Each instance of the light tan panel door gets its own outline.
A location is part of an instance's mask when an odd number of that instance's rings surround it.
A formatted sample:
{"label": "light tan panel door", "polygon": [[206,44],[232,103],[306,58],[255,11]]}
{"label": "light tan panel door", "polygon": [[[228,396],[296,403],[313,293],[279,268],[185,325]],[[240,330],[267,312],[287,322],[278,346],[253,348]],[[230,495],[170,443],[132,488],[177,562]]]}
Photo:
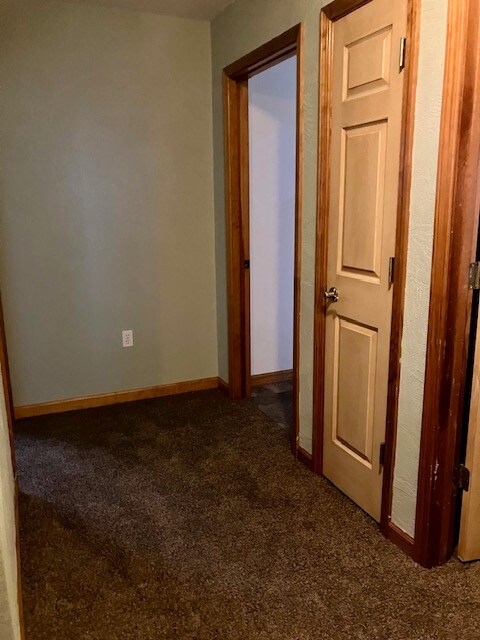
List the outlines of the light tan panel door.
{"label": "light tan panel door", "polygon": [[399,63],[401,40],[405,35],[407,19],[406,0],[374,0],[334,24],[334,47],[332,93],[332,142],[327,285],[339,290],[338,302],[327,301],[325,386],[324,475],[378,521],[381,517],[382,469],[380,462],[380,448],[385,436],[392,301],[393,292],[389,280],[390,258],[394,257],[400,156],[403,75]]}
{"label": "light tan panel door", "polygon": [[470,472],[470,480],[468,492],[463,493],[458,551],[459,558],[464,561],[480,560],[480,321],[477,322],[476,347],[474,365],[468,433],[466,461],[465,465]]}

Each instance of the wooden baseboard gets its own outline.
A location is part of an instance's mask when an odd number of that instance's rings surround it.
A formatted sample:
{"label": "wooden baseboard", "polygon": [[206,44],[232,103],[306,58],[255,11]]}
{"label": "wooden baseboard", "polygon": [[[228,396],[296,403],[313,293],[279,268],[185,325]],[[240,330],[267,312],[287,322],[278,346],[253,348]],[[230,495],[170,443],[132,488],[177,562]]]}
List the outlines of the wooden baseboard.
{"label": "wooden baseboard", "polygon": [[312,455],[300,447],[297,447],[297,460],[303,464],[305,466],[311,471],[313,470],[313,462]]}
{"label": "wooden baseboard", "polygon": [[259,374],[251,376],[251,387],[262,386],[268,384],[274,384],[286,381],[293,381],[293,370],[283,370],[285,371],[271,372],[272,373]]}
{"label": "wooden baseboard", "polygon": [[69,399],[58,401],[15,407],[14,412],[15,420],[44,415],[117,404],[141,400],[181,394],[197,391],[216,389],[221,387],[219,377],[209,378],[133,390]]}
{"label": "wooden baseboard", "polygon": [[408,534],[402,530],[396,525],[389,520],[386,527],[382,527],[382,531],[386,538],[397,546],[408,555],[414,559],[415,552],[414,539]]}
{"label": "wooden baseboard", "polygon": [[220,378],[218,378],[218,387],[221,391],[227,395],[229,394],[229,384],[222,379]]}

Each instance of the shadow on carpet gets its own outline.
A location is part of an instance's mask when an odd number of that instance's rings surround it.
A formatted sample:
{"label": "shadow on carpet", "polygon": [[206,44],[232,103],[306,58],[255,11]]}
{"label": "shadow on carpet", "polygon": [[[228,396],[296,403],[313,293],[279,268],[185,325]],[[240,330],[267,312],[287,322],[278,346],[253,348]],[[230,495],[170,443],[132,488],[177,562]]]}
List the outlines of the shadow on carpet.
{"label": "shadow on carpet", "polygon": [[374,522],[327,482],[315,476],[292,458],[286,433],[249,402],[234,403],[218,392],[205,392],[19,421],[15,430],[20,481],[21,552],[27,640],[302,640],[385,639],[408,640],[480,638],[480,566],[454,562],[433,571],[421,569],[383,538]]}

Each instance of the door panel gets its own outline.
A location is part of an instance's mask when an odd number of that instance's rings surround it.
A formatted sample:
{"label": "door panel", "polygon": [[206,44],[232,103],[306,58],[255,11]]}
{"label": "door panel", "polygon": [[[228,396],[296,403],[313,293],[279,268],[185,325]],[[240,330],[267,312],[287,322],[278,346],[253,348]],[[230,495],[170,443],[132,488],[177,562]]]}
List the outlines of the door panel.
{"label": "door panel", "polygon": [[333,438],[344,450],[355,458],[360,457],[362,462],[371,468],[372,462],[374,403],[374,388],[377,347],[377,332],[371,329],[336,316],[335,361],[334,366],[336,371],[335,382],[337,388],[334,393],[338,399],[338,404],[334,406],[333,423]]}
{"label": "door panel", "polygon": [[327,275],[327,288],[336,287],[340,293],[338,302],[326,302],[324,474],[374,518],[380,520],[382,481],[380,448],[385,436],[391,320],[393,291],[389,279],[389,261],[395,254],[395,247],[403,87],[403,74],[399,67],[400,42],[406,31],[407,13],[406,0],[375,0],[334,23],[332,95],[331,170]]}
{"label": "door panel", "polygon": [[347,45],[345,49],[345,62],[344,67],[346,74],[344,81],[344,99],[354,98],[388,88],[390,75],[391,42],[392,28],[390,24],[384,29],[374,32]]}
{"label": "door panel", "polygon": [[[380,270],[385,173],[385,160],[387,129],[387,122],[382,122],[369,125],[356,126],[342,131],[342,142],[340,183],[342,187],[339,215],[340,220],[339,237],[340,246],[339,257],[339,271],[348,276],[355,274],[379,280]],[[358,233],[363,229],[369,233]],[[363,170],[358,170],[359,165]]]}

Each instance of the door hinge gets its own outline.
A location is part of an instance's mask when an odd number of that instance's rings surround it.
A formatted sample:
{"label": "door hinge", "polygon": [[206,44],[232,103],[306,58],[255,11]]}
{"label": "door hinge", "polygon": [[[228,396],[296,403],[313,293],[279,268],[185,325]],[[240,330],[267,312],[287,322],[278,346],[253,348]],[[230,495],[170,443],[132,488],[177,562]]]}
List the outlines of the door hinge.
{"label": "door hinge", "polygon": [[405,68],[406,62],[406,45],[407,41],[406,37],[402,37],[400,41],[400,45],[399,64],[399,71],[401,71]]}
{"label": "door hinge", "polygon": [[389,262],[389,268],[388,281],[389,285],[393,285],[394,281],[395,267],[395,257],[390,257]]}
{"label": "door hinge", "polygon": [[382,466],[385,464],[386,450],[386,443],[382,443],[380,446],[379,461],[380,466]]}
{"label": "door hinge", "polygon": [[480,289],[480,262],[474,262],[469,265],[468,285],[470,290],[476,290]]}
{"label": "door hinge", "polygon": [[250,269],[250,261],[249,259],[244,261],[244,268],[246,269]]}
{"label": "door hinge", "polygon": [[465,491],[469,491],[470,477],[470,473],[469,469],[462,464],[460,464],[455,468],[454,475],[454,479],[453,477],[454,485],[459,489]]}

